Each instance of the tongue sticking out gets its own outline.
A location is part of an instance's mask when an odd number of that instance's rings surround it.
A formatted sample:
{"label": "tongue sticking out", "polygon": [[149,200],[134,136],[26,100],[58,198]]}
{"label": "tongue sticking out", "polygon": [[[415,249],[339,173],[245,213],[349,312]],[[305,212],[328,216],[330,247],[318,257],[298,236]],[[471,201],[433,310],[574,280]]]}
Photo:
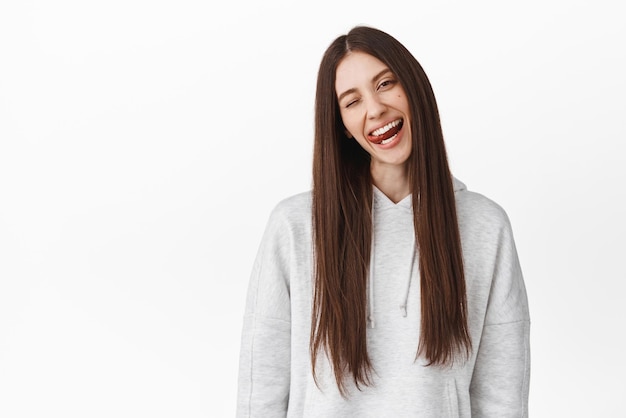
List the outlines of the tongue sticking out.
{"label": "tongue sticking out", "polygon": [[371,135],[368,135],[368,139],[372,142],[376,144],[379,144],[383,141],[392,137],[397,134],[402,127],[404,123],[401,123],[396,126],[390,129],[384,133],[380,135],[375,136]]}

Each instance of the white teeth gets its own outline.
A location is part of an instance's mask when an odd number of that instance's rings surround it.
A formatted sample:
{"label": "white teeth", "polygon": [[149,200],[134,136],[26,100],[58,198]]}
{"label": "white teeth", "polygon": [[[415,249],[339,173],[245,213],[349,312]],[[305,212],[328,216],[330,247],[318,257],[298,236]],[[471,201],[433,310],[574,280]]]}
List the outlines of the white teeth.
{"label": "white teeth", "polygon": [[400,119],[393,121],[382,127],[377,129],[370,134],[373,136],[378,136],[383,134],[394,127],[399,125],[401,121]]}
{"label": "white teeth", "polygon": [[382,141],[381,142],[380,144],[382,145],[386,144],[390,142],[396,138],[398,134],[396,132],[396,134],[389,138]]}

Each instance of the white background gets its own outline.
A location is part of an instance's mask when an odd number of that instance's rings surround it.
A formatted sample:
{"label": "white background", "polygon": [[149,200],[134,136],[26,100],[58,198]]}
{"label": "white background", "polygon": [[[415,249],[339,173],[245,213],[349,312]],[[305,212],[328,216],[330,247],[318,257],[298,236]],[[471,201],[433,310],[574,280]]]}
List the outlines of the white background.
{"label": "white background", "polygon": [[532,417],[623,417],[626,388],[624,305],[625,211],[626,27],[620,1],[412,1],[314,1],[305,3],[272,0],[239,2],[109,0],[99,1],[3,1],[0,7],[0,417],[234,417],[240,329],[249,272],[269,212],[280,199],[310,188],[314,87],[319,60],[330,41],[359,23],[388,31],[412,51],[428,73],[438,100],[453,173],[470,187],[502,204],[511,219],[526,280],[532,316],[532,367],[530,411]]}

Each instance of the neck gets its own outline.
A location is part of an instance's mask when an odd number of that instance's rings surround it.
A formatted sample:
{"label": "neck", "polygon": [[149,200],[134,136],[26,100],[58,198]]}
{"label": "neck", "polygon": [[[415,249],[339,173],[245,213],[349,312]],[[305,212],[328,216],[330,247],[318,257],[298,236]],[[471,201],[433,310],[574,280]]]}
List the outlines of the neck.
{"label": "neck", "polygon": [[372,165],[371,168],[372,179],[375,186],[386,195],[389,199],[395,203],[398,203],[411,193],[411,191],[405,165],[401,166],[382,167],[378,165]]}

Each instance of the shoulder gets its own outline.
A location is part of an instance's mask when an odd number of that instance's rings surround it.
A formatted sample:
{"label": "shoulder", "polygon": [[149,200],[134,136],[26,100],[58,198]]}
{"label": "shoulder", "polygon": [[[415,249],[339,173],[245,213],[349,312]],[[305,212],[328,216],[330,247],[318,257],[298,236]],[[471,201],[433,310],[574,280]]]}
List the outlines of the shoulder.
{"label": "shoulder", "polygon": [[280,200],[272,209],[269,215],[261,241],[257,263],[260,266],[261,261],[266,257],[279,265],[288,265],[289,254],[295,251],[301,251],[302,245],[305,245],[310,234],[311,229],[310,202],[310,193],[304,192]]}
{"label": "shoulder", "polygon": [[456,179],[454,180],[455,189],[455,197],[457,208],[457,215],[460,228],[478,228],[493,231],[510,227],[509,219],[505,210],[496,202],[483,194],[473,191],[468,190],[465,184]]}
{"label": "shoulder", "polygon": [[274,207],[270,215],[272,219],[274,218],[286,221],[297,221],[304,218],[310,218],[312,197],[311,191],[306,191],[285,198],[279,201]]}
{"label": "shoulder", "polygon": [[285,215],[300,213],[303,211],[308,211],[309,213],[311,209],[312,195],[311,191],[305,191],[285,198],[279,201],[275,206],[273,210],[273,213]]}
{"label": "shoulder", "polygon": [[295,232],[299,234],[305,233],[310,230],[311,220],[312,195],[311,191],[306,191],[285,198],[279,201],[272,209],[269,217],[268,226],[269,229]]}

